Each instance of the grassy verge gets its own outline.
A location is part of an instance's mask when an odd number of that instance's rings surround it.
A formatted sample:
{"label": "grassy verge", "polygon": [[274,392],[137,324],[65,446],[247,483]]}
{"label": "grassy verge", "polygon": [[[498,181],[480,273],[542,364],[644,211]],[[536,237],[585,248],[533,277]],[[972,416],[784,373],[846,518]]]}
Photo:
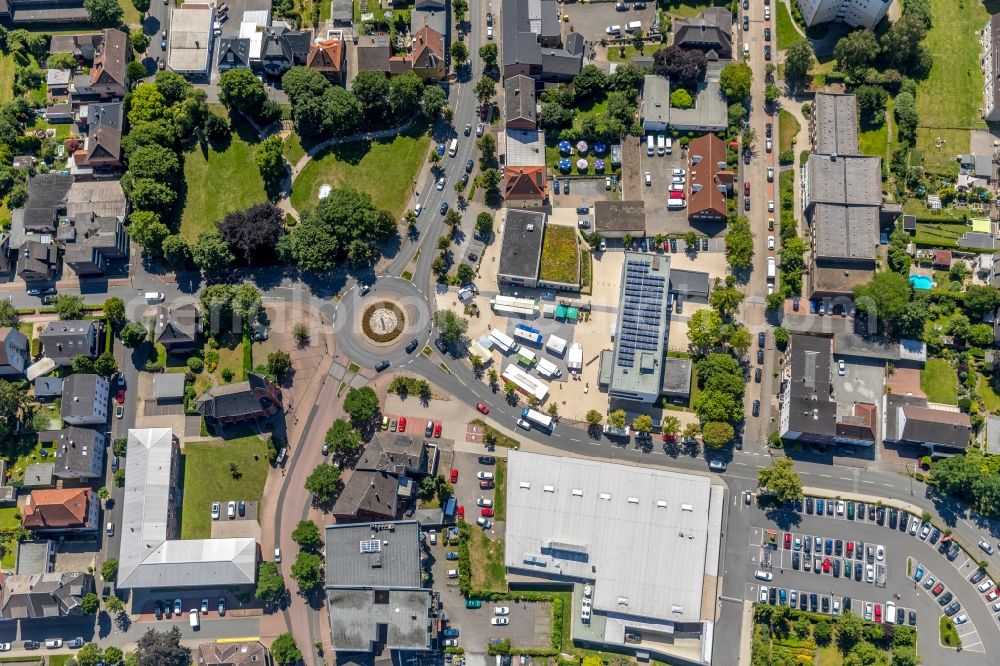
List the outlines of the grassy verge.
{"label": "grassy verge", "polygon": [[[933,63],[928,77],[918,83],[917,108],[919,119],[917,147],[924,155],[924,169],[932,173],[956,175],[959,168],[954,155],[970,152],[970,129],[986,127],[979,114],[983,91],[983,71],[979,63],[980,51],[979,40],[967,38],[979,32],[990,18],[982,4],[977,2],[955,2],[951,0],[931,0],[933,25],[923,43],[933,55]],[[945,140],[939,149],[936,144],[938,138]],[[965,129],[939,129],[944,127]]]}
{"label": "grassy verge", "polygon": [[[255,163],[253,146],[249,140],[256,144],[256,138],[248,136],[247,132],[237,132],[234,125],[234,130],[228,143],[220,152],[209,147],[204,153],[198,143],[184,155],[185,203],[181,217],[180,234],[190,242],[194,242],[201,233],[214,230],[216,222],[221,220],[226,214],[267,200],[263,183]],[[210,110],[221,115],[227,115],[224,106],[212,104]]]}
{"label": "grassy verge", "polygon": [[[215,500],[223,504],[230,500],[260,501],[269,466],[266,459],[266,443],[257,436],[252,435],[235,439],[187,443],[184,448],[183,463],[184,473],[183,477],[184,497],[181,521],[181,539],[209,538],[211,534],[211,505]],[[234,478],[231,465],[236,465],[238,478]]]}
{"label": "grassy verge", "polygon": [[[792,150],[794,147],[794,141],[800,129],[800,125],[796,117],[782,108],[779,112],[779,151]],[[783,7],[783,5],[778,6]]]}
{"label": "grassy verge", "polygon": [[593,253],[585,250],[581,255],[581,294],[592,294]]}
{"label": "grassy verge", "polygon": [[490,437],[494,437],[494,445],[509,448],[518,449],[520,445],[518,440],[508,436],[490,426],[480,419],[474,419],[469,423],[482,427],[484,432],[484,438]]}
{"label": "grassy verge", "polygon": [[580,278],[579,259],[579,251],[575,229],[569,226],[547,225],[545,229],[542,249],[540,275],[541,280],[572,284],[576,284]]}
{"label": "grassy verge", "polygon": [[471,536],[469,542],[469,551],[472,574],[472,584],[474,588],[502,592],[507,590],[504,561],[504,542],[501,538],[493,541],[488,538],[484,531],[476,529]]}
{"label": "grassy verge", "polygon": [[506,495],[506,471],[507,463],[505,459],[498,459],[495,470],[495,487],[494,500],[495,518],[499,521],[505,521]]}
{"label": "grassy verge", "polygon": [[787,9],[783,3],[777,2],[774,8],[774,12],[776,20],[776,28],[777,46],[779,50],[786,50],[794,44],[804,39],[796,29],[794,22]]}
{"label": "grassy verge", "polygon": [[921,372],[921,388],[925,393],[929,402],[936,402],[946,404],[957,404],[957,375],[948,361],[938,358],[932,358],[927,360],[924,368]]}
{"label": "grassy verge", "polygon": [[294,132],[283,142],[283,154],[289,164],[294,166],[306,153],[306,151],[302,144],[299,136]]}
{"label": "grassy verge", "polygon": [[664,44],[657,42],[643,43],[643,48],[641,54],[631,43],[624,46],[624,57],[622,57],[620,48],[616,45],[609,45],[607,52],[607,59],[611,62],[629,62],[638,55],[651,56],[659,49],[664,48]]}
{"label": "grassy verge", "polygon": [[350,186],[371,195],[376,206],[389,211],[397,218],[401,216],[414,187],[414,181],[426,157],[430,138],[421,128],[383,140],[337,145],[310,161],[294,181],[291,198],[296,210],[303,211],[312,208],[317,200],[320,187],[325,183],[335,188]]}
{"label": "grassy verge", "polygon": [[941,644],[950,647],[959,647],[962,643],[953,622],[949,617],[942,615],[939,621],[939,639]]}

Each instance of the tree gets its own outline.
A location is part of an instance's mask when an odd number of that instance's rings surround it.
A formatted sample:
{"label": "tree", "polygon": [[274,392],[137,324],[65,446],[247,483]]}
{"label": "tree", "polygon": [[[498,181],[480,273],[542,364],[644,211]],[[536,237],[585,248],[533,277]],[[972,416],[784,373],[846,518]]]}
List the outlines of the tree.
{"label": "tree", "polygon": [[111,351],[105,351],[98,356],[94,363],[94,371],[98,374],[106,378],[107,378],[114,374],[118,371],[118,366],[114,356]]}
{"label": "tree", "polygon": [[117,0],[84,0],[84,7],[89,18],[89,22],[103,28],[115,28],[122,25],[123,17],[123,11]]}
{"label": "tree", "polygon": [[455,15],[456,22],[460,23],[464,22],[465,13],[468,11],[468,4],[467,0],[453,0],[452,4],[452,8]]}
{"label": "tree", "polygon": [[449,344],[455,344],[461,341],[468,328],[468,321],[462,317],[448,310],[438,310],[434,316],[434,321],[440,332],[442,339]]}
{"label": "tree", "polygon": [[466,284],[471,283],[475,277],[475,272],[471,265],[463,263],[458,266],[456,272],[456,276],[461,284]]}
{"label": "tree", "polygon": [[698,378],[700,383],[703,387],[708,384],[712,377],[716,375],[725,374],[743,376],[743,370],[738,360],[727,354],[719,353],[713,353],[700,360],[697,365]]}
{"label": "tree", "polygon": [[372,119],[377,119],[385,117],[389,108],[390,82],[382,72],[370,71],[361,71],[357,75],[351,88],[351,92],[360,103],[364,116],[371,123]]}
{"label": "tree", "polygon": [[136,210],[129,215],[129,236],[145,249],[149,253],[158,257],[162,251],[162,244],[164,240],[170,233],[169,229],[160,221],[160,216],[153,212],[146,210]]}
{"label": "tree", "polygon": [[735,62],[724,67],[720,75],[720,85],[724,94],[730,102],[740,101],[744,100],[750,96],[750,90],[752,79],[752,71],[748,64],[744,62]]}
{"label": "tree", "polygon": [[94,372],[94,362],[90,357],[84,354],[80,354],[73,357],[71,361],[71,368],[74,373],[81,373],[90,374]]}
{"label": "tree", "polygon": [[814,625],[813,630],[813,637],[817,644],[821,646],[828,645],[832,637],[833,630],[829,621],[821,620]]}
{"label": "tree", "polygon": [[149,11],[150,5],[150,0],[131,0],[133,6],[139,14],[144,14]]}
{"label": "tree", "polygon": [[303,592],[308,592],[315,589],[323,581],[322,562],[320,557],[313,553],[303,551],[298,553],[296,559],[291,568],[291,576],[296,581]]}
{"label": "tree", "polygon": [[248,69],[234,68],[224,71],[218,80],[219,92],[219,100],[229,111],[231,115],[237,112],[244,113],[252,117],[256,117],[259,110],[263,108],[268,98],[262,82]]}
{"label": "tree", "polygon": [[362,446],[361,437],[357,430],[352,427],[350,423],[342,419],[337,419],[326,432],[325,439],[326,444],[328,444],[335,455],[352,455],[358,452]]}
{"label": "tree", "polygon": [[689,342],[697,354],[703,354],[720,345],[722,341],[722,318],[715,310],[701,309],[694,312],[689,320],[687,334]]}
{"label": "tree", "polygon": [[497,44],[489,43],[480,47],[479,51],[479,55],[483,62],[484,69],[490,70],[497,66],[498,52]]}
{"label": "tree", "polygon": [[738,269],[750,268],[752,264],[753,250],[753,236],[747,218],[741,216],[734,219],[729,226],[729,232],[725,239],[727,259],[731,267]]}
{"label": "tree", "polygon": [[191,662],[191,655],[190,650],[180,644],[181,636],[180,629],[176,625],[164,632],[159,632],[151,628],[137,640],[136,651],[139,666],[188,666]]}
{"label": "tree", "polygon": [[141,179],[149,179],[166,184],[173,187],[178,180],[181,170],[176,152],[169,148],[154,144],[139,147],[132,152],[128,159],[128,169],[129,179],[126,179],[126,183]]}
{"label": "tree", "polygon": [[730,423],[717,421],[709,421],[702,424],[702,440],[707,447],[712,448],[720,448],[732,441],[735,433],[733,427]]}
{"label": "tree", "polygon": [[105,317],[112,326],[116,326],[125,321],[126,319],[125,305],[122,299],[118,297],[109,297],[105,302],[103,308]]}
{"label": "tree", "polygon": [[110,582],[115,581],[117,577],[119,564],[117,559],[112,558],[107,560],[102,564],[101,573],[103,579]]}
{"label": "tree", "polygon": [[916,653],[915,648],[911,646],[901,646],[893,649],[892,653],[893,657],[892,662],[892,666],[919,666],[920,662],[919,658]]}
{"label": "tree", "polygon": [[686,440],[690,441],[694,441],[700,433],[700,429],[697,423],[692,422],[687,424],[684,428],[682,433],[682,437]]}
{"label": "tree", "polygon": [[114,646],[109,646],[104,650],[103,657],[104,662],[109,666],[118,666],[122,661],[124,657],[122,650]]}
{"label": "tree", "polygon": [[765,100],[768,104],[772,104],[778,100],[781,97],[782,91],[776,84],[768,82],[765,86]]}
{"label": "tree", "polygon": [[758,469],[758,483],[759,487],[775,494],[780,501],[785,502],[803,498],[801,479],[793,467],[791,459],[784,457],[775,459],[770,467]]}
{"label": "tree", "polygon": [[[103,653],[100,647],[95,643],[90,642],[84,645],[75,655],[75,663],[79,666],[96,666],[103,658]],[[92,595],[94,596],[96,601],[96,595]]]}
{"label": "tree", "polygon": [[480,237],[484,239],[488,238],[492,231],[493,225],[493,216],[487,212],[482,212],[477,215],[475,227],[476,232]]}
{"label": "tree", "polygon": [[420,110],[421,99],[425,88],[424,83],[414,71],[408,71],[390,80],[389,105],[393,115],[397,118],[407,120],[414,117]]}
{"label": "tree", "polygon": [[884,330],[888,330],[894,320],[900,317],[910,299],[911,287],[907,279],[899,274],[888,271],[881,271],[875,273],[869,282],[855,287],[854,292],[856,307],[870,316],[880,318],[879,323]]}
{"label": "tree", "polygon": [[242,283],[235,289],[231,305],[234,314],[240,317],[241,321],[246,322],[252,322],[257,318],[262,307],[262,301],[260,292],[252,283]]}
{"label": "tree", "polygon": [[199,235],[197,240],[191,248],[192,259],[199,268],[206,273],[210,274],[219,272],[228,267],[234,260],[234,256],[230,249],[228,244],[219,232],[204,232]]}
{"label": "tree", "polygon": [[622,408],[609,413],[607,417],[607,422],[609,426],[620,429],[625,428],[627,423],[625,411]]}
{"label": "tree", "polygon": [[915,100],[912,94],[904,91],[899,93],[894,100],[894,107],[893,112],[897,127],[898,135],[900,140],[911,145],[914,143],[916,136],[916,131],[919,120],[916,107]]}
{"label": "tree", "polygon": [[356,425],[362,424],[371,420],[377,414],[379,407],[379,401],[374,391],[369,387],[363,387],[358,389],[354,388],[350,389],[344,401],[344,409],[351,418],[352,423]]}
{"label": "tree", "polygon": [[874,33],[870,30],[857,30],[847,34],[838,41],[834,49],[834,56],[837,62],[837,69],[847,74],[856,80],[862,79],[865,73],[879,55],[879,47]]}
{"label": "tree", "polygon": [[49,69],[74,69],[76,66],[76,60],[73,54],[62,52],[64,53],[52,53],[47,59],[46,64]]}
{"label": "tree", "polygon": [[865,622],[861,617],[848,610],[843,612],[837,624],[837,638],[841,651],[848,652],[852,649],[854,645],[862,639],[865,627]]}
{"label": "tree", "polygon": [[567,127],[571,124],[574,116],[574,111],[555,102],[543,103],[538,119],[539,124],[543,129],[550,130],[556,130]]}
{"label": "tree", "polygon": [[[885,666],[889,663],[886,654],[871,643],[866,641],[861,641],[843,659],[843,666]],[[883,627],[876,625],[869,625],[880,634],[884,632]]]}
{"label": "tree", "polygon": [[664,435],[668,437],[676,437],[680,432],[680,422],[678,418],[673,416],[667,416],[663,418],[661,425],[661,429]]}
{"label": "tree", "polygon": [[323,537],[317,525],[312,520],[302,520],[297,525],[291,536],[293,540],[300,548],[310,551],[317,551],[323,544]]}
{"label": "tree", "polygon": [[743,417],[743,406],[741,400],[732,394],[716,390],[706,390],[699,394],[695,401],[694,408],[701,422],[716,421],[736,422]]}
{"label": "tree", "polygon": [[271,191],[276,190],[278,186],[286,174],[286,169],[283,154],[283,141],[279,135],[272,135],[258,145],[255,155],[255,161],[266,187]]}
{"label": "tree", "polygon": [[474,93],[481,104],[486,105],[496,95],[496,83],[491,79],[484,76],[477,83],[474,90]]}
{"label": "tree", "polygon": [[652,429],[652,418],[646,414],[642,414],[633,419],[632,428],[639,433],[649,433]]}
{"label": "tree", "polygon": [[314,503],[321,505],[329,503],[334,497],[339,486],[340,478],[340,470],[332,465],[326,464],[319,464],[307,478],[305,484],[305,489],[312,493]]}
{"label": "tree", "polygon": [[921,43],[927,33],[927,29],[921,19],[916,15],[904,13],[902,17],[894,23],[881,35],[880,42],[882,56],[890,66],[902,72],[920,76],[929,70],[929,55]]}
{"label": "tree", "polygon": [[804,39],[795,43],[785,51],[785,76],[787,80],[793,84],[798,84],[806,80],[815,61],[815,57],[813,49],[809,40]]}
{"label": "tree", "polygon": [[85,595],[81,600],[81,609],[83,613],[88,615],[96,613],[100,606],[100,600],[96,593],[91,592]]}
{"label": "tree", "polygon": [[468,49],[463,41],[454,41],[451,46],[450,50],[453,62],[454,62],[456,67],[464,64],[469,57],[469,53]]}
{"label": "tree", "polygon": [[[150,179],[138,179],[132,182],[131,191],[131,198],[133,205],[137,211],[155,211],[168,212],[176,202],[177,195],[176,191],[166,184]],[[169,234],[169,229],[165,233],[161,233],[162,238]],[[158,246],[155,246],[158,253]]]}
{"label": "tree", "polygon": [[331,86],[330,81],[317,70],[301,66],[296,66],[288,70],[282,77],[282,87],[293,106],[297,105],[308,98],[320,98]]}
{"label": "tree", "polygon": [[721,280],[716,278],[715,283],[709,297],[709,304],[718,311],[722,317],[727,318],[734,314],[744,299],[745,295],[734,285],[736,283],[723,285]]}
{"label": "tree", "polygon": [[596,97],[604,92],[607,85],[607,77],[596,65],[588,64],[581,69],[580,73],[575,76],[573,80],[573,88],[575,99],[577,103]]}
{"label": "tree", "polygon": [[774,336],[775,344],[779,350],[783,350],[787,347],[790,337],[789,331],[785,328],[781,327],[774,328]]}
{"label": "tree", "polygon": [[586,413],[585,418],[586,422],[591,425],[595,426],[600,425],[603,420],[603,416],[598,410],[591,409]]}
{"label": "tree", "polygon": [[177,234],[172,234],[163,239],[161,246],[161,250],[164,261],[170,266],[177,269],[183,268],[191,262],[192,258],[191,248],[185,239]]}
{"label": "tree", "polygon": [[17,327],[19,322],[19,316],[16,307],[8,300],[0,300],[0,326],[9,327]]}
{"label": "tree", "polygon": [[80,319],[83,311],[84,303],[83,297],[78,295],[63,294],[54,297],[52,304],[61,320],[69,320]]}
{"label": "tree", "polygon": [[148,333],[147,329],[142,323],[136,322],[131,322],[124,326],[118,334],[121,339],[124,346],[130,349],[134,349],[146,341]]}
{"label": "tree", "polygon": [[707,68],[707,59],[704,52],[692,49],[685,49],[675,46],[657,50],[653,56],[653,72],[669,79],[672,85],[690,89],[695,89],[704,79]]}
{"label": "tree", "polygon": [[429,119],[434,119],[440,116],[442,111],[447,106],[447,98],[442,88],[436,85],[425,86],[420,99],[420,110],[423,115]]}
{"label": "tree", "polygon": [[690,94],[684,88],[679,88],[671,93],[670,102],[671,107],[679,109],[689,109],[694,106],[694,102]]}
{"label": "tree", "polygon": [[272,604],[278,601],[285,593],[285,582],[276,564],[268,561],[264,561],[259,564],[257,586],[255,592],[256,599],[266,604]]}
{"label": "tree", "polygon": [[978,319],[988,312],[995,310],[1000,303],[1000,293],[993,287],[982,285],[970,285],[965,292],[963,301],[965,310],[969,314],[970,318]]}
{"label": "tree", "polygon": [[[220,235],[232,249],[241,254],[249,266],[255,261],[268,264],[274,255],[274,250],[284,232],[284,214],[278,207],[268,203],[259,203],[246,209],[229,213],[217,226]],[[277,158],[280,162],[281,177],[284,177],[285,170],[283,157],[281,157],[281,141],[275,136],[266,140],[276,139],[271,150],[277,150]]]}
{"label": "tree", "polygon": [[280,666],[284,666],[287,664],[297,664],[302,658],[302,653],[298,648],[294,639],[290,633],[286,633],[280,635],[275,639],[270,648],[271,654],[275,661]]}
{"label": "tree", "polygon": [[862,125],[873,127],[882,125],[884,121],[884,112],[888,98],[888,94],[882,86],[864,85],[855,89],[855,93],[860,117]]}
{"label": "tree", "polygon": [[481,167],[486,168],[491,167],[496,165],[497,144],[496,138],[492,134],[486,133],[476,143],[481,153],[480,159]]}

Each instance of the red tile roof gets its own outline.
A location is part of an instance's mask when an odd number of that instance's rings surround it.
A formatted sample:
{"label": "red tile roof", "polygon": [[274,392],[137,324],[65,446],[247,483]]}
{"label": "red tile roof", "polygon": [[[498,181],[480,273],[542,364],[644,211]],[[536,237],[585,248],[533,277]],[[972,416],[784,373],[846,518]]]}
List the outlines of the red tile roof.
{"label": "red tile roof", "polygon": [[24,506],[22,524],[27,529],[47,529],[82,527],[86,525],[91,491],[86,488],[75,488],[71,489],[34,490]]}
{"label": "red tile roof", "polygon": [[713,213],[725,219],[727,212],[727,197],[719,188],[719,184],[730,184],[732,180],[732,173],[718,167],[719,163],[726,165],[726,148],[724,142],[714,134],[709,133],[690,141],[688,152],[691,162],[688,176],[689,182],[688,217],[695,217],[701,214]]}
{"label": "red tile roof", "polygon": [[310,45],[310,49],[307,58],[306,66],[313,69],[324,72],[340,72],[344,57],[344,46],[342,41],[337,39],[329,39],[316,42]]}
{"label": "red tile roof", "polygon": [[545,167],[508,167],[505,172],[504,181],[505,199],[524,200],[544,200],[547,192],[547,180]]}

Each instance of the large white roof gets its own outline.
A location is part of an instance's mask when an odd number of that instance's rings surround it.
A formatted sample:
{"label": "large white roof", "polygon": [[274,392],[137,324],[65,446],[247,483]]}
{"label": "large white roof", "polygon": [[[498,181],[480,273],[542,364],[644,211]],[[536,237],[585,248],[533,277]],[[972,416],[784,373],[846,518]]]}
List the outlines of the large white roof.
{"label": "large white roof", "polygon": [[709,477],[574,458],[549,456],[513,450],[508,455],[505,565],[520,574],[594,581],[594,609],[599,612],[645,620],[681,622],[700,622],[703,587],[709,544],[711,486]]}
{"label": "large white roof", "polygon": [[119,588],[213,587],[231,585],[253,584],[256,579],[256,541],[251,538],[185,540],[170,540],[171,478],[174,451],[172,430],[168,428],[129,429],[128,437],[118,582]]}

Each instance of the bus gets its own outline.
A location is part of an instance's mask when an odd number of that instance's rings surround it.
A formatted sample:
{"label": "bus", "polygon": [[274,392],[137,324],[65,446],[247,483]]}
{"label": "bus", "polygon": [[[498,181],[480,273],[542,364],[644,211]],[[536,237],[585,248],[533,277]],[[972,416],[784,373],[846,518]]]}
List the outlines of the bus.
{"label": "bus", "polygon": [[546,429],[550,433],[554,431],[555,427],[555,420],[550,416],[529,408],[525,408],[522,412],[522,418],[542,428]]}

